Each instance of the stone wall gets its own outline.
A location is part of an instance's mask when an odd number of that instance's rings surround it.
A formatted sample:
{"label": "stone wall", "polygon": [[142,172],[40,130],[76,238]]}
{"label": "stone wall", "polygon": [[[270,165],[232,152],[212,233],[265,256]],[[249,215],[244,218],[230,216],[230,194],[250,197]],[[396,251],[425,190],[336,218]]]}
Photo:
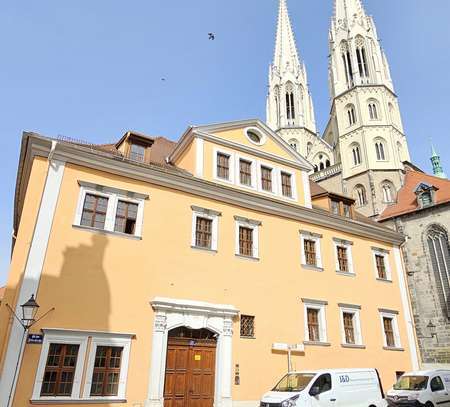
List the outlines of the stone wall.
{"label": "stone wall", "polygon": [[[433,207],[400,217],[393,221],[384,222],[385,225],[396,229],[407,237],[407,242],[403,250],[406,266],[408,273],[407,279],[411,298],[419,347],[424,367],[450,365],[450,320],[442,300],[441,290],[431,263],[427,241],[427,232],[432,225],[438,225],[450,232],[450,203]],[[427,325],[431,322],[437,327],[437,338],[431,338],[431,333]]]}

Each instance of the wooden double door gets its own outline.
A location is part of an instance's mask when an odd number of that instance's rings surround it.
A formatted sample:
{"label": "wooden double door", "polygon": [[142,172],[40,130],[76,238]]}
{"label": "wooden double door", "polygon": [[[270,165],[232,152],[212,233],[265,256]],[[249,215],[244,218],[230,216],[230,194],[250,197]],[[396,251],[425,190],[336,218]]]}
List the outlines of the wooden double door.
{"label": "wooden double door", "polygon": [[208,339],[178,338],[169,337],[168,343],[164,392],[164,407],[214,407],[215,380],[216,341]]}

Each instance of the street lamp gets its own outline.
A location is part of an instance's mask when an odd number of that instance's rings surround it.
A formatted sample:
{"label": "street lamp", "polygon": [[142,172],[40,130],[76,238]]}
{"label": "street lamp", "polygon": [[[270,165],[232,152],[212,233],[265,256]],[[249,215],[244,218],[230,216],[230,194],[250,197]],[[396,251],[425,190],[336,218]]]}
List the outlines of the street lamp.
{"label": "street lamp", "polygon": [[430,339],[436,338],[437,340],[437,328],[430,319],[429,325],[428,323],[427,328],[431,334],[431,337],[427,337]]}
{"label": "street lamp", "polygon": [[21,305],[20,306],[22,310],[22,317],[20,318],[8,303],[6,306],[14,317],[19,323],[23,329],[23,333],[18,356],[8,400],[7,407],[11,405],[12,400],[16,384],[16,379],[18,371],[20,367],[24,348],[25,344],[25,339],[30,328],[46,316],[56,308],[52,308],[38,319],[35,318],[40,307],[36,301],[33,293],[27,302]]}

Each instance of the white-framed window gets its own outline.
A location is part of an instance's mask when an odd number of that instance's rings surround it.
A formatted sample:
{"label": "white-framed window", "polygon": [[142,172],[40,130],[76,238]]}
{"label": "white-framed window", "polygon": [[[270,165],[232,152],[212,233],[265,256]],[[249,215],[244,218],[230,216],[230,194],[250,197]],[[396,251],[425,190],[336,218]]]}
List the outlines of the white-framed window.
{"label": "white-framed window", "polygon": [[[49,401],[53,403],[73,402],[91,400],[124,400],[126,396],[126,386],[132,334],[108,333],[53,329],[44,329],[44,338],[34,384],[32,397],[32,401],[37,402]],[[101,375],[103,373],[102,390],[102,395],[91,395],[92,382],[98,383]],[[82,375],[86,362],[87,366],[86,374]],[[106,359],[102,357],[106,352]],[[99,385],[96,392],[99,393]],[[111,353],[111,348],[115,349]]]}
{"label": "white-framed window", "polygon": [[192,222],[191,243],[191,247],[196,248],[217,251],[218,243],[218,221],[221,213],[216,211],[195,206],[191,207],[193,213]]}
{"label": "white-framed window", "polygon": [[257,161],[247,156],[242,156],[236,153],[235,160],[235,165],[236,183],[238,186],[253,189],[257,189]]}
{"label": "white-framed window", "polygon": [[266,162],[258,161],[258,175],[257,173],[258,180],[258,191],[269,194],[279,195],[278,184],[279,186],[279,169]]}
{"label": "white-framed window", "polygon": [[384,139],[379,138],[375,140],[375,147],[376,157],[377,161],[386,161],[388,160],[387,153],[387,147],[386,143]]}
{"label": "white-framed window", "polygon": [[346,111],[348,123],[348,127],[355,125],[357,121],[356,110],[354,105],[353,104],[349,104],[346,108]]}
{"label": "white-framed window", "polygon": [[300,231],[301,249],[301,263],[303,266],[316,268],[321,270],[323,267],[322,263],[321,248],[321,241],[322,235],[309,232],[305,231]]}
{"label": "white-framed window", "polygon": [[305,342],[320,343],[327,343],[326,315],[326,310],[327,302],[323,301],[306,299],[301,299],[304,304],[304,322]]}
{"label": "white-framed window", "polygon": [[384,348],[391,349],[397,349],[401,348],[401,344],[397,317],[399,312],[383,309],[379,309],[380,318],[382,334],[383,338],[383,344]]}
{"label": "white-framed window", "polygon": [[148,195],[102,186],[87,182],[79,181],[80,189],[79,197],[74,221],[74,225],[80,227],[95,230],[102,230],[107,232],[136,237],[142,237],[143,218],[145,200],[148,199]]}
{"label": "white-framed window", "polygon": [[234,185],[235,175],[235,165],[234,163],[235,159],[235,155],[233,152],[216,148],[213,148],[213,175],[214,179],[222,182],[233,183]]}
{"label": "white-framed window", "polygon": [[264,145],[267,139],[267,138],[258,128],[254,127],[249,127],[244,130],[244,132],[249,141],[254,144],[258,146],[260,146]]}
{"label": "white-framed window", "polygon": [[353,243],[347,240],[335,238],[333,240],[334,246],[336,265],[336,270],[338,273],[354,275],[354,271],[352,253],[352,249]]}
{"label": "white-framed window", "polygon": [[343,345],[356,346],[362,346],[363,344],[361,325],[360,318],[360,311],[361,307],[356,305],[344,304],[339,304],[340,313],[341,331],[341,339]]}
{"label": "white-framed window", "polygon": [[235,216],[235,254],[238,256],[253,258],[258,259],[259,257],[259,227],[261,226],[261,222],[245,218],[239,216]]}
{"label": "white-framed window", "polygon": [[276,170],[276,174],[278,178],[277,185],[279,185],[279,192],[283,198],[293,200],[297,200],[297,193],[296,180],[295,173],[291,171],[284,168]]}
{"label": "white-framed window", "polygon": [[379,248],[373,247],[372,250],[373,264],[375,275],[378,280],[392,281],[392,275],[389,262],[389,251]]}
{"label": "white-framed window", "polygon": [[351,147],[351,151],[353,160],[353,166],[357,166],[361,164],[362,162],[361,154],[361,150],[359,145],[358,143],[354,143]]}

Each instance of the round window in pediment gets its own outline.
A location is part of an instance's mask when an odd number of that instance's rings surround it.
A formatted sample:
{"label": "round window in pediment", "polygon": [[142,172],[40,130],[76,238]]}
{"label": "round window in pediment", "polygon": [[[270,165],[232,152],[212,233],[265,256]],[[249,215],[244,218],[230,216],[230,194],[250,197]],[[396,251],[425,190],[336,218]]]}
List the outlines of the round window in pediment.
{"label": "round window in pediment", "polygon": [[258,145],[262,145],[265,143],[265,139],[264,135],[257,129],[255,128],[251,128],[246,130],[246,135],[249,140],[254,144]]}

